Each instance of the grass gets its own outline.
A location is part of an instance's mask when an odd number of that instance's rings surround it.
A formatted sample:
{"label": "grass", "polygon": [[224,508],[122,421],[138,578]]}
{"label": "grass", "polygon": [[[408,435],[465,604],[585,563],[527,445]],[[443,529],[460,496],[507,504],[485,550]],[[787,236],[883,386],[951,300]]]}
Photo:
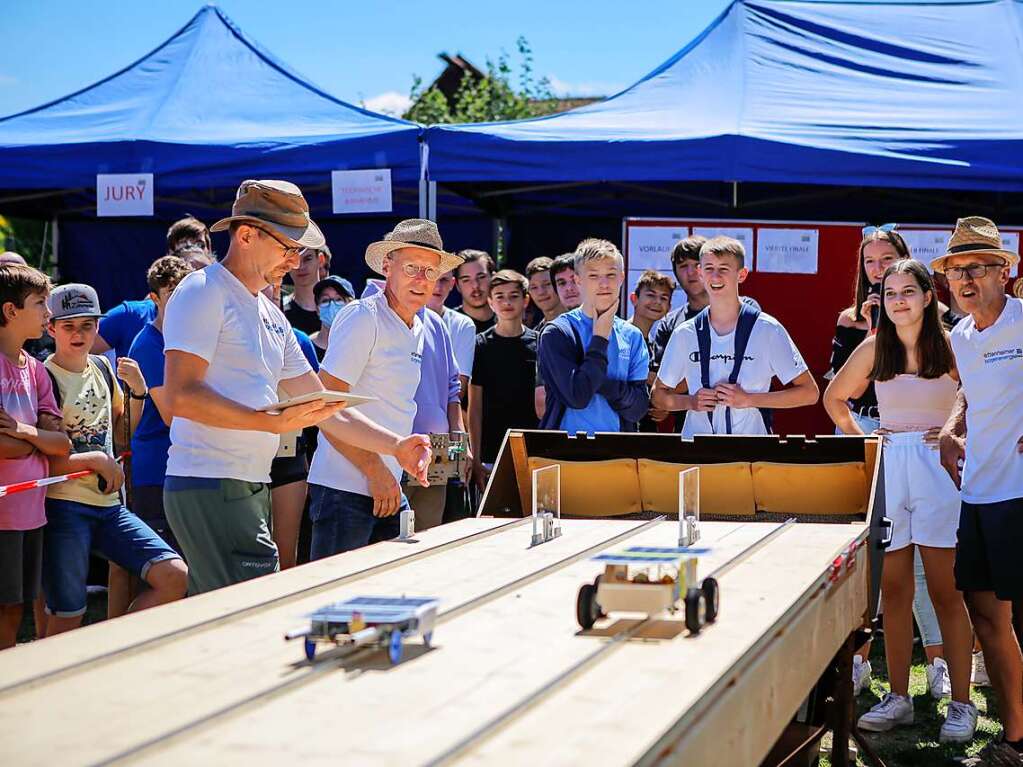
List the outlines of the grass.
{"label": "grass", "polygon": [[[975,739],[967,745],[945,745],[938,742],[939,729],[943,723],[948,700],[937,702],[927,693],[925,659],[921,645],[914,645],[914,655],[910,678],[910,695],[914,698],[915,720],[914,726],[895,729],[886,733],[864,733],[865,737],[889,767],[933,767],[953,764],[952,758],[967,755],[972,756],[1001,735],[993,689],[988,687],[971,689],[971,699],[980,712]],[[872,680],[870,689],[863,691],[857,700],[856,717],[867,711],[889,690],[885,663],[883,638],[879,637],[873,644],[871,654]],[[820,767],[830,767],[830,760],[822,755]],[[856,761],[857,765],[871,765],[861,755]],[[826,743],[830,754],[830,735]]]}
{"label": "grass", "polygon": [[[83,619],[83,626],[98,622],[106,619],[107,609],[107,596],[106,591],[90,592],[87,597],[87,606],[86,613]],[[33,641],[36,637],[34,616],[30,607],[26,605],[23,615],[22,623],[17,636],[17,643]]]}

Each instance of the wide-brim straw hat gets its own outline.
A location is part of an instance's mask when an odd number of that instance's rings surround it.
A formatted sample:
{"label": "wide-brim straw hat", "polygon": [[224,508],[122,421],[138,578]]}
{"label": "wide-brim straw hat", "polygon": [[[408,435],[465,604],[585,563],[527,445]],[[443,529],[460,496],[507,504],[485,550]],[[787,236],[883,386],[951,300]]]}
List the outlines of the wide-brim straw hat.
{"label": "wide-brim straw hat", "polygon": [[443,273],[450,272],[465,261],[462,257],[445,251],[437,226],[434,222],[422,219],[409,219],[400,222],[393,230],[385,235],[383,240],[371,243],[366,249],[365,258],[367,264],[375,273],[384,274],[383,263],[389,254],[399,249],[411,247],[432,252],[440,257],[439,270]]}
{"label": "wide-brim straw hat", "polygon": [[218,221],[209,228],[214,232],[228,229],[232,222],[248,223],[268,229],[285,241],[291,247],[324,248],[326,238],[310,217],[308,205],[300,189],[292,183],[278,180],[245,180],[238,188],[235,202],[232,208],[232,215]]}
{"label": "wide-brim straw hat", "polygon": [[951,256],[982,254],[996,255],[1005,259],[1010,267],[1018,263],[1020,259],[1018,254],[1003,248],[1001,236],[994,222],[989,219],[978,216],[970,216],[958,220],[954,231],[948,242],[945,254],[931,261],[931,270],[943,274],[945,262]]}

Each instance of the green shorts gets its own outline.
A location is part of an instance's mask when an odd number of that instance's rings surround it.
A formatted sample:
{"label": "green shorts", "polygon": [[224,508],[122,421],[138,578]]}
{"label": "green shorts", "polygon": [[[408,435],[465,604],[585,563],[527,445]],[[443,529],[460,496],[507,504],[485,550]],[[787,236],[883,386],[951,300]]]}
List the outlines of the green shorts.
{"label": "green shorts", "polygon": [[232,479],[219,479],[167,476],[164,487],[164,506],[167,519],[188,564],[188,594],[195,595],[271,573],[279,570],[278,551],[271,534],[271,499],[269,485]]}

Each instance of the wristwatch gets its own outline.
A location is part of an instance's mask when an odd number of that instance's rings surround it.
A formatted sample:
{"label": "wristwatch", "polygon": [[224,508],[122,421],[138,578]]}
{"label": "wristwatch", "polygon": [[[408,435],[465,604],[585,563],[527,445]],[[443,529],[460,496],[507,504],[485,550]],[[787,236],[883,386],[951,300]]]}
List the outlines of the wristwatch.
{"label": "wristwatch", "polygon": [[141,395],[137,395],[133,390],[129,388],[128,392],[130,399],[137,400],[146,400],[148,395],[148,391],[147,391]]}

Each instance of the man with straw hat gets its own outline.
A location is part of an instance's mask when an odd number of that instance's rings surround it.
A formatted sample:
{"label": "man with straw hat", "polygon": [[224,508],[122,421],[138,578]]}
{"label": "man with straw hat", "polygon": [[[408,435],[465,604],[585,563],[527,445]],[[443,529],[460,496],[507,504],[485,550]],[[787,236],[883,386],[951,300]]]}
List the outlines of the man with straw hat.
{"label": "man with straw hat", "polygon": [[967,605],[983,649],[988,673],[998,695],[1004,731],[1003,741],[990,746],[979,764],[1023,764],[1023,660],[1012,623],[1012,602],[1023,599],[1023,569],[1019,564],[1019,543],[1023,538],[1023,311],[1023,300],[1005,295],[1010,268],[1019,262],[1019,255],[1004,248],[996,225],[987,218],[973,216],[959,219],[944,255],[932,261],[932,270],[944,274],[959,306],[970,315],[958,323],[950,335],[961,384],[956,406],[940,437],[941,462],[961,490],[962,500],[955,565],[956,587],[966,595]]}
{"label": "man with straw hat", "polygon": [[399,437],[355,412],[340,413],[341,405],[315,401],[270,414],[261,409],[278,401],[278,388],[291,398],[324,389],[303,355],[284,315],[261,291],[296,266],[301,249],[322,247],[324,240],[298,187],[285,181],[248,181],[240,185],[231,215],[213,225],[211,231],[230,230],[230,247],[223,261],[184,277],[167,304],[164,325],[166,355],[164,393],[173,420],[164,494],[166,515],[189,563],[189,592],[199,593],[278,570],[278,553],[269,530],[270,510],[269,471],[281,434],[316,425],[333,439],[356,442],[368,450],[387,454],[412,474],[425,478],[430,455],[427,437]]}
{"label": "man with straw hat", "polygon": [[[376,396],[377,400],[362,406],[362,413],[399,434],[410,433],[416,412],[414,398],[420,379],[424,342],[424,325],[420,315],[432,295],[438,278],[458,265],[463,259],[445,251],[437,226],[429,220],[415,219],[402,221],[380,241],[369,244],[364,258],[372,270],[386,277],[382,289],[344,306],[331,325],[329,346],[318,373],[327,389]],[[400,524],[399,512],[409,507],[400,489],[401,468],[395,460],[340,442],[322,430],[309,474],[311,506],[310,515],[313,521],[311,559],[317,559],[398,535]]]}

